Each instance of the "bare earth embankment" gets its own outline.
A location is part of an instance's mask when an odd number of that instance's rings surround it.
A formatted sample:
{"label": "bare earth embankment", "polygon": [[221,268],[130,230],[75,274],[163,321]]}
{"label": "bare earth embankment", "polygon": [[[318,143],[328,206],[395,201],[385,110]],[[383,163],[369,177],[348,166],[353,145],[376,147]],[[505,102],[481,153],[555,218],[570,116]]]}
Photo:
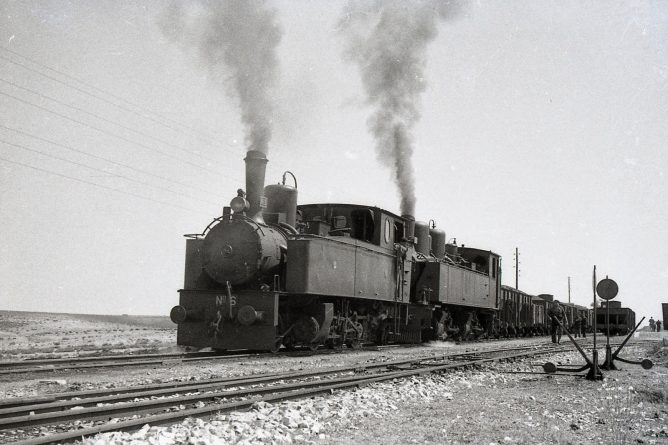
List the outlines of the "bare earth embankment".
{"label": "bare earth embankment", "polygon": [[0,360],[10,360],[26,358],[54,358],[134,352],[140,353],[161,352],[174,348],[176,341],[176,327],[167,317],[147,316],[117,316],[0,311]]}

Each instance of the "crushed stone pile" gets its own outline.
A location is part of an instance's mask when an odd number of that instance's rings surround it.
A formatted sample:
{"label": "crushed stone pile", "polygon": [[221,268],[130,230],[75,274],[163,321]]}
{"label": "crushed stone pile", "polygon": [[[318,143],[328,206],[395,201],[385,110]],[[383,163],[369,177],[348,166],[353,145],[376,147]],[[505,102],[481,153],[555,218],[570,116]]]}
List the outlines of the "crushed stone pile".
{"label": "crushed stone pile", "polygon": [[421,402],[441,398],[447,400],[452,399],[451,385],[471,386],[480,385],[483,380],[492,381],[503,376],[493,374],[433,376],[425,378],[414,378],[385,383],[377,383],[360,389],[338,392],[332,395],[315,397],[299,401],[288,401],[276,404],[259,401],[248,412],[234,412],[215,416],[212,420],[194,419],[190,418],[178,424],[166,427],[145,426],[137,432],[120,432],[100,434],[83,442],[88,445],[105,445],[134,443],[167,444],[187,443],[198,444],[237,444],[270,443],[275,444],[308,443],[325,439],[332,433],[342,428],[355,428],[355,419],[371,417],[380,418],[389,413],[399,409],[397,405],[406,401]]}

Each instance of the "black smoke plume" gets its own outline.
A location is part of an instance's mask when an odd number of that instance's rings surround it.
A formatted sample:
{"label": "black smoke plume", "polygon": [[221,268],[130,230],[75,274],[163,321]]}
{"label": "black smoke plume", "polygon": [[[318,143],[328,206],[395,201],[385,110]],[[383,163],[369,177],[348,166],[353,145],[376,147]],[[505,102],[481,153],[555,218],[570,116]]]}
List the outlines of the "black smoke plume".
{"label": "black smoke plume", "polygon": [[233,0],[203,1],[189,4],[174,2],[162,17],[160,25],[168,37],[195,49],[214,77],[224,85],[228,95],[238,98],[246,133],[245,138],[250,150],[258,150],[266,154],[271,137],[274,105],[272,90],[276,83],[278,72],[277,47],[283,34],[278,24],[275,10],[269,7],[264,0]]}
{"label": "black smoke plume", "polygon": [[424,76],[427,46],[437,35],[437,22],[453,13],[453,7],[448,3],[436,1],[377,0],[373,1],[357,1],[349,3],[340,22],[340,28],[346,40],[345,58],[359,65],[368,103],[375,109],[368,120],[368,127],[375,139],[378,159],[391,170],[401,198],[401,213],[415,215],[415,172],[412,162],[413,146],[412,129],[420,117],[419,98],[426,88]]}

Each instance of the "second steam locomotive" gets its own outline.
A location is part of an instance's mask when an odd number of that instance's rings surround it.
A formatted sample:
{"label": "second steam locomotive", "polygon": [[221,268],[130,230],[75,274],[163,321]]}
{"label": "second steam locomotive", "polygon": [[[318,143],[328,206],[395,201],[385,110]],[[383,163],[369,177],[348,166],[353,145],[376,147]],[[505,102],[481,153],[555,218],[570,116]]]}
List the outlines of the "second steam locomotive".
{"label": "second steam locomotive", "polygon": [[440,338],[474,339],[483,336],[498,336],[500,332],[540,333],[544,328],[539,305],[534,305],[531,296],[501,285],[500,256],[491,251],[446,243],[446,234],[431,224],[416,221],[413,215],[398,215],[376,207],[333,203],[297,205],[297,188],[281,184],[264,185],[267,159],[264,153],[251,149],[246,156],[246,191],[240,190],[223,211],[201,234],[187,235],[184,289],[180,290],[180,303],[171,310],[171,319],[178,324],[177,344],[195,347],[209,347],[220,350],[276,350],[282,347],[306,346],[315,348],[321,345],[354,347],[363,343],[414,343]]}

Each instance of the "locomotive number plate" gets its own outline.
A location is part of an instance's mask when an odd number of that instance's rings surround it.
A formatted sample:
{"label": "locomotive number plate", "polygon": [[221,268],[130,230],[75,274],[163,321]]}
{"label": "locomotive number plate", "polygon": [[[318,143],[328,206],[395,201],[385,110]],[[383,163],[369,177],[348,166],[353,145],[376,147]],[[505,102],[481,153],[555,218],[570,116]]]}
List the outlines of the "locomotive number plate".
{"label": "locomotive number plate", "polygon": [[[228,302],[228,296],[226,295],[216,295],[216,306],[222,306]],[[236,296],[232,295],[229,299],[229,305],[232,306],[236,306],[237,302]]]}

